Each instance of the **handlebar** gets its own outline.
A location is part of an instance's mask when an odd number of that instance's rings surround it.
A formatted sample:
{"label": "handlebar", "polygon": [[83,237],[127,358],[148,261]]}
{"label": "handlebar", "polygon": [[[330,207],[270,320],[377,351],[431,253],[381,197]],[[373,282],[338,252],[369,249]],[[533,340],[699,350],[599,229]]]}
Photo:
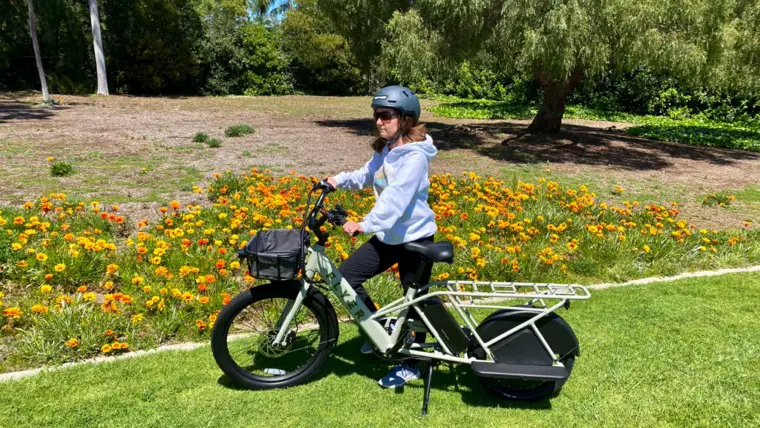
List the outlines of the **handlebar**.
{"label": "handlebar", "polygon": [[[321,231],[320,228],[326,221],[336,226],[343,226],[347,221],[348,214],[343,207],[337,204],[333,210],[325,210],[323,206],[326,195],[337,190],[324,179],[318,181],[312,188],[309,193],[309,201],[313,192],[322,190],[319,197],[307,217],[307,224],[311,230],[317,237],[319,245],[324,245],[328,237],[327,233]],[[322,215],[318,219],[317,215]],[[353,236],[359,235],[354,233]]]}

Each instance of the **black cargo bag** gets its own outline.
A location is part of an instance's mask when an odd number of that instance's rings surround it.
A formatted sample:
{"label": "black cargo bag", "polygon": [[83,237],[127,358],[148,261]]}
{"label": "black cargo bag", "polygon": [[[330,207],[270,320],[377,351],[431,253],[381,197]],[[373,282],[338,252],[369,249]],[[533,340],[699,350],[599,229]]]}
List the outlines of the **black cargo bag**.
{"label": "black cargo bag", "polygon": [[243,251],[248,262],[249,272],[254,278],[266,280],[283,281],[297,278],[301,266],[304,247],[304,235],[302,230],[298,229],[289,230],[277,229],[275,230],[267,230],[258,232],[248,243]]}

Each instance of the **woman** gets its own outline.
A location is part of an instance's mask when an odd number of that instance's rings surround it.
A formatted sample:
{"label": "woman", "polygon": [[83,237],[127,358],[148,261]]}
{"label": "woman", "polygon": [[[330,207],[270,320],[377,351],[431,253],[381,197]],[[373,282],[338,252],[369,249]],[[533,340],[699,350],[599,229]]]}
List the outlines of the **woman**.
{"label": "woman", "polygon": [[[405,292],[411,283],[421,260],[417,254],[405,251],[402,244],[410,242],[432,242],[436,231],[435,216],[427,202],[429,189],[428,164],[437,152],[431,137],[426,134],[425,126],[418,123],[421,109],[419,101],[412,91],[402,86],[389,86],[376,93],[372,102],[377,138],[372,142],[373,156],[362,168],[352,172],[344,172],[326,180],[335,187],[357,190],[373,185],[376,201],[374,207],[360,223],[349,221],[342,227],[347,234],[352,235],[356,232],[375,235],[358,249],[340,266],[339,271],[373,312],[376,306],[363,287],[365,281],[383,272],[398,262],[400,276]],[[420,371],[412,364],[404,363],[395,367],[379,383],[382,387],[395,388],[420,377]],[[429,282],[431,272],[429,267],[421,279],[425,283]],[[424,343],[424,335],[419,333],[414,340],[419,343]],[[365,353],[372,353],[368,343],[361,350]]]}

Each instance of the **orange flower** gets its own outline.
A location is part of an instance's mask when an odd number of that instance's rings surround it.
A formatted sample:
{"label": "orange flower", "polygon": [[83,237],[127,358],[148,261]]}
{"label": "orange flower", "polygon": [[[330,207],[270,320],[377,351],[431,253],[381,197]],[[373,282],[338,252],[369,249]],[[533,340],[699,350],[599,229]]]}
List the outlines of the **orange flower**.
{"label": "orange flower", "polygon": [[72,338],[65,342],[65,345],[70,348],[75,348],[79,346],[79,342],[78,338]]}
{"label": "orange flower", "polygon": [[113,335],[114,333],[114,331],[110,329],[108,329],[107,331],[106,329],[105,336],[109,337]]}
{"label": "orange flower", "polygon": [[117,271],[118,269],[118,265],[114,264],[109,264],[106,269],[107,275],[111,275]]}
{"label": "orange flower", "polygon": [[8,308],[3,311],[3,315],[10,318],[19,319],[23,313],[20,309],[19,307],[11,307],[9,308]]}
{"label": "orange flower", "polygon": [[39,304],[34,304],[31,309],[33,313],[45,314],[49,312],[49,310],[46,306]]}
{"label": "orange flower", "polygon": [[77,288],[77,292],[82,293],[86,292],[87,290],[87,286],[83,285]]}

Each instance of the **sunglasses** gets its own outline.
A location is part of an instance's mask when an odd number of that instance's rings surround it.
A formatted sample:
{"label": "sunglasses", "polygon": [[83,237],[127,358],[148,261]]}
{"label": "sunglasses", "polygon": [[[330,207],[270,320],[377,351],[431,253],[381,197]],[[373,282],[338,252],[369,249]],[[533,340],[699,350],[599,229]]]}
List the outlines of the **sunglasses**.
{"label": "sunglasses", "polygon": [[396,113],[392,111],[376,111],[373,115],[375,122],[378,118],[382,120],[383,122],[387,122],[391,120],[395,117],[397,117]]}

